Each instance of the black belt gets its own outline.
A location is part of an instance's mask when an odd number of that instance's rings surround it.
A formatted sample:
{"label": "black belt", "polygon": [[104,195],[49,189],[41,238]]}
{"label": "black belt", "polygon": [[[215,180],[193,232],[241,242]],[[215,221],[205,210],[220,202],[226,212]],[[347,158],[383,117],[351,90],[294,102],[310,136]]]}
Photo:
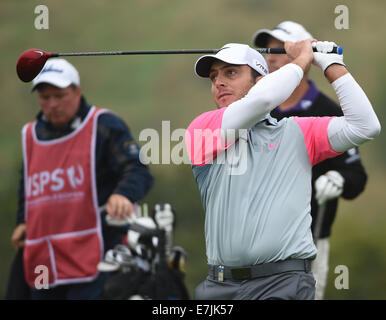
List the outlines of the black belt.
{"label": "black belt", "polygon": [[311,269],[311,264],[310,260],[298,259],[289,259],[276,262],[259,264],[247,267],[230,267],[219,265],[208,265],[209,273],[209,278],[220,281],[227,280],[245,280],[262,277],[269,276],[280,273],[292,271],[302,271],[309,272]]}

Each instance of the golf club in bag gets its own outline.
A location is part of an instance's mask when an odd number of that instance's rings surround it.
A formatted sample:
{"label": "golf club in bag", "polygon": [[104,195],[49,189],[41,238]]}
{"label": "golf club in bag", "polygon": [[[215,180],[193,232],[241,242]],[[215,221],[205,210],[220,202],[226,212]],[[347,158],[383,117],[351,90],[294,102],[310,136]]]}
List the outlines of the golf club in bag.
{"label": "golf club in bag", "polygon": [[[185,300],[190,299],[184,281],[185,273],[183,268],[186,257],[185,250],[177,246],[173,247],[173,232],[175,225],[175,214],[170,204],[156,204],[152,213],[152,217],[142,216],[131,219],[127,233],[127,245],[121,244],[106,252],[104,260],[98,264],[99,271],[108,273],[105,283],[103,295],[103,299],[115,300],[138,299],[167,300],[174,300],[178,299]],[[115,222],[109,218],[105,220],[112,226],[118,226],[123,223]],[[126,235],[126,230],[121,232]]]}

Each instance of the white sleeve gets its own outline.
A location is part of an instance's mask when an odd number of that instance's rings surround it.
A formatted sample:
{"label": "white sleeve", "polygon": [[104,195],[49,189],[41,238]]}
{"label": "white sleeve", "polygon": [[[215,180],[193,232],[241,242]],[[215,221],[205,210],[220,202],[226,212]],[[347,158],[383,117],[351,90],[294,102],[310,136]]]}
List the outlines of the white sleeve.
{"label": "white sleeve", "polygon": [[236,130],[241,129],[249,129],[266,116],[269,112],[289,98],[289,97],[299,84],[303,76],[303,70],[296,64],[291,63],[282,67],[278,70],[265,76],[254,85],[249,91],[245,97],[229,105],[226,109],[223,115],[222,124],[221,128],[225,130],[232,129]]}
{"label": "white sleeve", "polygon": [[330,122],[328,128],[328,137],[332,149],[338,152],[343,152],[351,148],[358,146],[366,141],[374,139],[380,132],[381,126],[369,100],[362,89],[352,76],[348,73],[334,81],[332,85],[338,97],[344,116],[333,118]]}

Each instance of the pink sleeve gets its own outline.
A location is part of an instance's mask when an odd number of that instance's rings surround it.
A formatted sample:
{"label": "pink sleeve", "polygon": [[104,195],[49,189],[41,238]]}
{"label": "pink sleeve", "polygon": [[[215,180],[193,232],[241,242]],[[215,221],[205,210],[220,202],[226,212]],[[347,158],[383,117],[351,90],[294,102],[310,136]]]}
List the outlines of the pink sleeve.
{"label": "pink sleeve", "polygon": [[292,117],[299,126],[303,134],[305,141],[305,143],[309,157],[312,166],[326,159],[338,156],[338,155],[343,154],[337,152],[332,149],[328,139],[328,135],[327,131],[328,125],[330,121],[333,117],[324,117]]}
{"label": "pink sleeve", "polygon": [[224,150],[228,147],[223,144],[221,137],[221,129],[223,114],[226,108],[225,107],[220,109],[207,112],[202,114],[193,120],[187,129],[185,135],[185,141],[190,159],[193,165],[204,165],[210,163],[213,159],[217,157],[217,153]]}

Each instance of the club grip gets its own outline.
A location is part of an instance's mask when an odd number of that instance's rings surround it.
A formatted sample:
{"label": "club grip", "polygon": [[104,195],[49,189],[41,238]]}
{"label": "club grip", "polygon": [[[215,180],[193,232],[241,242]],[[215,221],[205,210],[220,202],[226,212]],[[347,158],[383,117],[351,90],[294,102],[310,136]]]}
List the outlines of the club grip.
{"label": "club grip", "polygon": [[[286,52],[284,48],[264,48],[260,49],[257,49],[257,51],[261,53],[272,54],[285,54]],[[339,55],[343,54],[343,47],[341,46],[334,46],[331,52],[328,53],[340,54]],[[315,47],[313,47],[313,52],[317,52],[317,51]]]}
{"label": "club grip", "polygon": [[267,52],[263,52],[263,53],[272,54],[286,54],[286,52],[284,48],[265,48],[267,49],[263,49]]}
{"label": "club grip", "polygon": [[333,47],[332,53],[335,53],[341,55],[343,54],[343,47],[341,46],[335,46],[337,47]]}
{"label": "club grip", "polygon": [[[343,53],[343,47],[341,46],[334,46],[331,52],[327,52],[330,53],[332,53],[342,55]],[[318,52],[316,48],[316,42],[312,42],[313,52]]]}

